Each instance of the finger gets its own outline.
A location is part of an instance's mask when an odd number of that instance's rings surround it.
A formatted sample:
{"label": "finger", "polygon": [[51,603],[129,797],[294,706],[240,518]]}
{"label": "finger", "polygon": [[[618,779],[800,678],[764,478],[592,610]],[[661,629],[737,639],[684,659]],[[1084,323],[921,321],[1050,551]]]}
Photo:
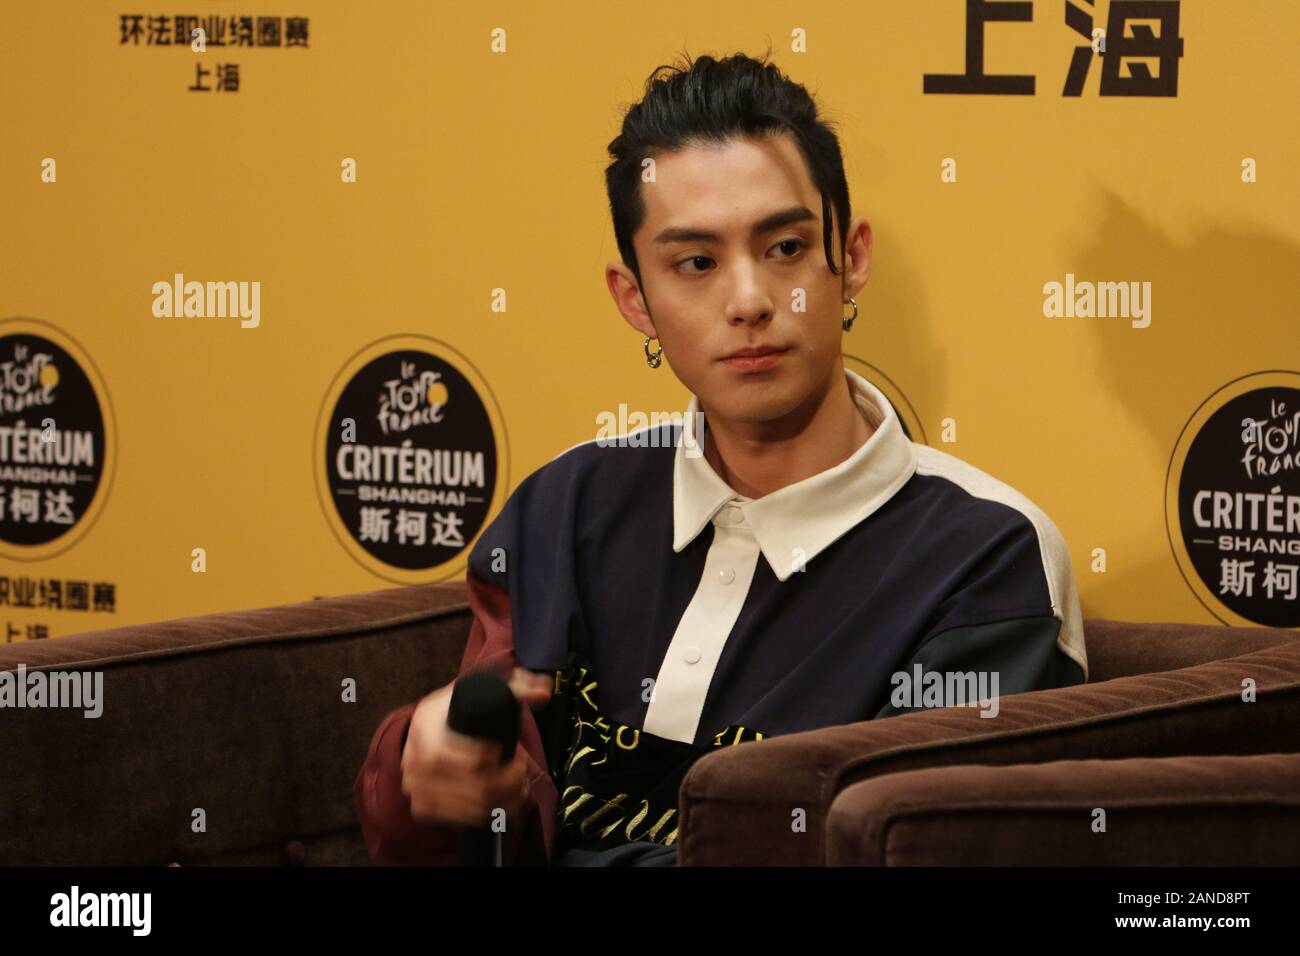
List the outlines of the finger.
{"label": "finger", "polygon": [[498,741],[464,735],[449,730],[446,739],[448,745],[444,750],[447,756],[458,765],[487,770],[501,763],[501,743]]}
{"label": "finger", "polygon": [[525,751],[521,748],[517,748],[511,760],[503,763],[499,763],[487,769],[481,776],[486,780],[492,782],[516,776],[526,772],[528,767]]}
{"label": "finger", "polygon": [[539,690],[544,691],[550,695],[554,685],[554,681],[551,675],[535,674],[533,677],[533,684]]}
{"label": "finger", "polygon": [[470,823],[481,823],[487,819],[493,807],[508,805],[505,795],[518,790],[506,785],[498,785],[499,775],[476,774],[459,777],[448,777],[412,778],[409,782],[409,792],[413,806],[418,801],[439,815],[453,815],[458,819]]}
{"label": "finger", "polygon": [[430,795],[424,800],[412,799],[412,816],[420,819],[470,826],[480,823],[487,815],[481,812],[481,801],[475,794],[451,792],[439,792],[436,796]]}
{"label": "finger", "polygon": [[509,682],[509,686],[513,694],[518,698],[523,699],[528,697],[534,693],[536,685],[532,679],[532,675],[522,671],[521,669],[516,669]]}
{"label": "finger", "polygon": [[448,748],[443,748],[434,753],[427,761],[417,761],[403,767],[403,772],[411,774],[422,779],[437,780],[477,776],[491,769],[491,764],[484,765],[479,756],[473,752],[465,752]]}
{"label": "finger", "polygon": [[528,705],[533,708],[538,708],[550,702],[552,698],[552,693],[550,687],[536,687],[520,692],[517,696]]}
{"label": "finger", "polygon": [[524,668],[516,667],[512,673],[510,685],[516,696],[532,698],[544,692],[549,698],[554,680],[551,676],[544,674],[537,674]]}
{"label": "finger", "polygon": [[486,801],[492,806],[500,806],[511,814],[517,813],[527,800],[530,794],[530,786],[527,774],[521,774],[501,778],[490,787],[485,795]]}

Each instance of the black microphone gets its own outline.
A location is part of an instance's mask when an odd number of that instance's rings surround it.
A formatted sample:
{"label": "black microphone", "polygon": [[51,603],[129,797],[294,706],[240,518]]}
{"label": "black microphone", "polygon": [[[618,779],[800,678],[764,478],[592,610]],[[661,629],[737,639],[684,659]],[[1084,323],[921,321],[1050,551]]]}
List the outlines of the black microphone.
{"label": "black microphone", "polygon": [[[501,746],[500,760],[503,765],[513,760],[520,733],[520,704],[507,682],[493,673],[480,671],[465,675],[455,682],[448,710],[447,723],[449,729],[466,736],[499,742]],[[466,829],[462,839],[464,866],[503,866],[501,833],[493,833],[490,824],[482,827]]]}

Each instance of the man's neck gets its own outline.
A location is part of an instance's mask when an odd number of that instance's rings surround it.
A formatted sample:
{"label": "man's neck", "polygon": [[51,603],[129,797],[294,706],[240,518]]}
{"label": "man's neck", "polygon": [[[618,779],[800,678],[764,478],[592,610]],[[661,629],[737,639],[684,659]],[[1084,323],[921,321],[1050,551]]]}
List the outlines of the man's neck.
{"label": "man's neck", "polygon": [[834,467],[853,455],[871,436],[875,430],[865,419],[853,400],[843,368],[837,367],[828,387],[810,396],[809,400],[779,420],[760,423],[726,422],[704,410],[707,421],[703,455],[717,474],[740,495],[755,499]]}

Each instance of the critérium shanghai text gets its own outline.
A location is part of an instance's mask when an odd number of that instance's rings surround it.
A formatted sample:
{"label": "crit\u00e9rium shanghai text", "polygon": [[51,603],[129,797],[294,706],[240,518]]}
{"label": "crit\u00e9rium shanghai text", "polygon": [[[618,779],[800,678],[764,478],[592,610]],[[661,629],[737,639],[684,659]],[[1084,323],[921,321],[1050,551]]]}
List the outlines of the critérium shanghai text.
{"label": "crit\u00e9rium shanghai text", "polygon": [[[11,426],[0,426],[0,481],[20,481],[76,484],[76,473],[72,468],[95,466],[94,434],[88,430],[58,429],[51,421],[47,426],[29,427],[24,419],[19,419]],[[12,465],[39,466],[56,465],[70,468],[16,467]]]}
{"label": "crit\u00e9rium shanghai text", "polygon": [[[459,487],[484,488],[486,483],[484,453],[480,451],[416,448],[410,438],[399,446],[367,445],[346,443],[339,447],[335,461],[338,477],[347,481],[379,483],[379,486],[363,486],[357,490],[361,500],[370,501],[377,500],[427,504],[457,505],[465,503],[465,492],[445,489]],[[394,483],[398,485],[441,486],[438,490],[426,487],[406,488],[381,487]]]}

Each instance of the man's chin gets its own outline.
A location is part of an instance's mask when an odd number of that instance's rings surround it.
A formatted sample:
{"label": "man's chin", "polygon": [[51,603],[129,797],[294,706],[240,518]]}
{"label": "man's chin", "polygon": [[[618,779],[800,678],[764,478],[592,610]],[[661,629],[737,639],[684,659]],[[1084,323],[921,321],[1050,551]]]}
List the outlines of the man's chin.
{"label": "man's chin", "polygon": [[734,387],[716,401],[710,401],[701,395],[701,405],[707,412],[733,423],[758,424],[777,422],[783,419],[799,406],[798,397],[788,394],[788,389],[774,384],[753,382],[738,388]]}

